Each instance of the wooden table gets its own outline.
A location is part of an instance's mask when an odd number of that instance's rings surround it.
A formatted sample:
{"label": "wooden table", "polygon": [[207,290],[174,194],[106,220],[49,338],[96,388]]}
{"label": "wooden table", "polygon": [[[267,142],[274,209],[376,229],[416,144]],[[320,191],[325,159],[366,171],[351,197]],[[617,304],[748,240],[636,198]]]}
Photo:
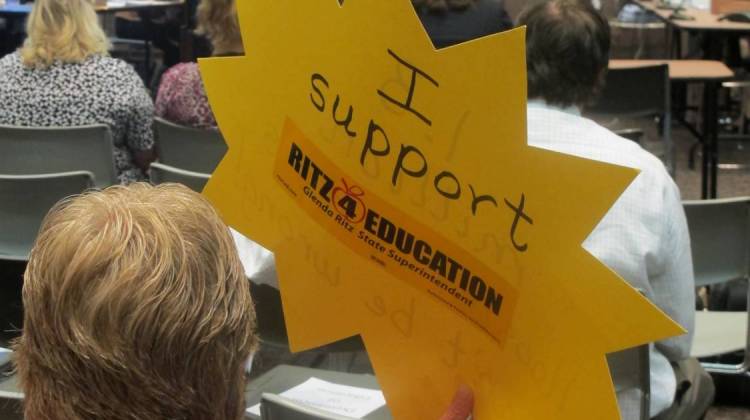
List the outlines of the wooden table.
{"label": "wooden table", "polygon": [[634,3],[638,5],[642,8],[653,12],[660,18],[669,24],[681,30],[694,31],[711,31],[750,32],[750,23],[732,22],[725,20],[720,20],[723,15],[716,15],[707,10],[702,10],[687,6],[682,9],[679,14],[693,18],[690,20],[673,19],[675,9],[665,9],[659,8],[660,1],[656,0],[634,0]]}
{"label": "wooden table", "polygon": [[629,68],[667,64],[669,68],[669,76],[671,80],[689,82],[693,81],[698,82],[702,82],[708,80],[715,80],[724,81],[732,78],[734,75],[733,71],[720,61],[706,60],[611,60],[608,68]]}
{"label": "wooden table", "polygon": [[[633,0],[634,3],[643,9],[652,12],[667,24],[668,44],[673,58],[683,58],[682,50],[681,33],[696,34],[702,34],[705,39],[703,54],[703,59],[722,59],[723,47],[726,43],[727,38],[750,33],[750,23],[734,22],[722,19],[724,15],[714,14],[707,10],[703,10],[688,6],[682,7],[678,13],[674,8],[668,9],[660,8],[660,0]],[[690,19],[679,19],[678,16],[684,16]]]}
{"label": "wooden table", "polygon": [[703,83],[705,87],[702,106],[703,120],[703,126],[699,137],[702,148],[702,198],[717,198],[718,146],[717,142],[718,128],[718,105],[717,94],[722,82],[730,79],[735,75],[725,64],[719,61],[699,60],[611,60],[608,68],[627,68],[665,64],[669,65],[669,73],[670,81],[684,83],[688,82]]}

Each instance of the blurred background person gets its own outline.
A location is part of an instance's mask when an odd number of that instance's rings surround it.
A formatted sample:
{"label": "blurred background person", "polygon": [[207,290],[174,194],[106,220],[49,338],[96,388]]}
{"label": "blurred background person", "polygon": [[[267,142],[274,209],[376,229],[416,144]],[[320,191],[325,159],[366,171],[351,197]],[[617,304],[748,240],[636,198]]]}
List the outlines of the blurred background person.
{"label": "blurred background person", "polygon": [[441,48],[461,43],[476,38],[507,30],[513,28],[513,22],[504,7],[502,0],[411,0],[427,32],[436,48]]}
{"label": "blurred background person", "polygon": [[[214,128],[217,124],[210,108],[197,63],[179,63],[166,71],[162,77],[156,100],[156,115],[177,124],[199,128]],[[244,50],[237,15],[235,0],[202,0],[197,7],[197,34],[205,36],[211,44],[213,56],[234,56],[244,54]]]}
{"label": "blurred background person", "polygon": [[145,170],[152,159],[153,136],[151,129],[153,117],[153,103],[141,80],[131,66],[122,61],[108,57],[109,42],[98,22],[92,3],[87,0],[36,0],[27,21],[27,39],[19,50],[0,59],[0,124],[31,127],[66,126],[78,126],[94,124],[107,124],[112,132],[115,148],[115,163],[119,181],[125,183],[145,179]]}

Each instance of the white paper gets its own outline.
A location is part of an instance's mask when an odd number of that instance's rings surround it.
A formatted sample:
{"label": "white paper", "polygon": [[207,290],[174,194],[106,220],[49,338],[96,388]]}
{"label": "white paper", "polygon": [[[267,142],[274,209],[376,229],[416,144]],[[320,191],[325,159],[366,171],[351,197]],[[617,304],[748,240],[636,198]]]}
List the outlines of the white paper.
{"label": "white paper", "polygon": [[[278,395],[294,401],[300,404],[344,416],[360,419],[375,410],[385,405],[385,400],[382,391],[336,384],[314,378],[310,378],[305,382]],[[250,413],[260,417],[260,403],[246,410]]]}
{"label": "white paper", "polygon": [[259,285],[266,284],[276,289],[279,289],[275,263],[274,254],[260,245],[249,239],[234,229],[230,228],[231,233],[238,251],[239,258],[245,270],[246,276],[254,283]]}

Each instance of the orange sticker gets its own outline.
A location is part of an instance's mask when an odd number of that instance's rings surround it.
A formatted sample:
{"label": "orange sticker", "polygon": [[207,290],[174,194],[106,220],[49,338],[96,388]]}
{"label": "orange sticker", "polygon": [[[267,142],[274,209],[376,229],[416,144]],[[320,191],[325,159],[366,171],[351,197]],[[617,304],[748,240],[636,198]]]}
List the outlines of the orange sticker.
{"label": "orange sticker", "polygon": [[429,294],[463,315],[502,345],[510,323],[518,294],[502,277],[493,272],[465,251],[364,188],[327,158],[301,131],[291,120],[287,119],[284,126],[275,165],[275,177],[291,195],[297,204],[324,229],[359,255],[399,279]]}

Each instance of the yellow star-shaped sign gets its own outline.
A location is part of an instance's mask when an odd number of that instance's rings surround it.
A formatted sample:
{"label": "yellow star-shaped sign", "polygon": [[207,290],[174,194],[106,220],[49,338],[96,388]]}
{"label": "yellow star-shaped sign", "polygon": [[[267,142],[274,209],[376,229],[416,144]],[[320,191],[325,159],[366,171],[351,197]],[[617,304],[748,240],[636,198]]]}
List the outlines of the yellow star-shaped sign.
{"label": "yellow star-shaped sign", "polygon": [[526,143],[524,33],[523,28],[436,51],[407,0],[350,0],[342,6],[335,0],[238,0],[246,57],[202,59],[200,66],[212,107],[230,149],[204,191],[233,227],[275,252],[291,349],[303,350],[361,333],[393,415],[403,419],[437,419],[460,383],[470,384],[477,396],[475,419],[617,418],[618,412],[604,354],[681,333],[679,327],[580,246],[635,175],[636,171],[529,147]]}

